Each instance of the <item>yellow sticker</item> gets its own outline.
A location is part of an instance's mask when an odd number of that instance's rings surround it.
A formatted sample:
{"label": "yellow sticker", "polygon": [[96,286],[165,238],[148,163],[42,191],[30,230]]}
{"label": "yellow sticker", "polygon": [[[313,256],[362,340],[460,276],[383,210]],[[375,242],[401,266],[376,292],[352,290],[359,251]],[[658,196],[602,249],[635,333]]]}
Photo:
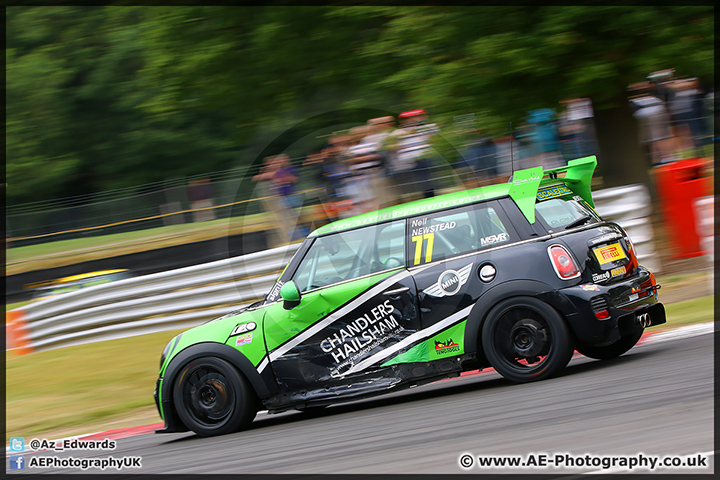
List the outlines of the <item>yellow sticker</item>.
{"label": "yellow sticker", "polygon": [[623,267],[619,267],[612,270],[611,271],[611,276],[613,277],[617,276],[622,275],[626,272],[624,265]]}
{"label": "yellow sticker", "polygon": [[620,244],[616,242],[612,244],[598,248],[594,249],[594,253],[597,259],[601,265],[612,262],[620,260],[627,258]]}
{"label": "yellow sticker", "polygon": [[538,190],[536,197],[538,201],[540,201],[559,197],[573,193],[570,189],[563,185],[558,185],[552,187],[546,188],[542,190]]}

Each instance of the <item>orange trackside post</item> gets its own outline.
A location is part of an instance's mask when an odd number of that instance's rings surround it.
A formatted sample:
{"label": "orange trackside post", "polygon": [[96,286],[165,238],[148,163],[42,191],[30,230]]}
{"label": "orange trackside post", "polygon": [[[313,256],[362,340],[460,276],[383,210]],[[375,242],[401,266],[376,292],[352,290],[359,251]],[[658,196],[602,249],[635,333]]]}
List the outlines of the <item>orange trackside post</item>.
{"label": "orange trackside post", "polygon": [[25,319],[25,310],[21,308],[6,312],[6,331],[8,343],[7,347],[12,355],[22,355],[32,353],[33,349],[30,345],[29,331]]}

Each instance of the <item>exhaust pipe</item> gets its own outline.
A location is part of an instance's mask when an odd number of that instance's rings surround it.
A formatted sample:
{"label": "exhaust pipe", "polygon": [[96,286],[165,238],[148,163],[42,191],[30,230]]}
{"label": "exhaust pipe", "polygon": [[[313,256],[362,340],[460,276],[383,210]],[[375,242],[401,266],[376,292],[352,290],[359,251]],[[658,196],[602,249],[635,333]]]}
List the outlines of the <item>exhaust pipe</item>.
{"label": "exhaust pipe", "polygon": [[636,321],[642,328],[646,328],[650,326],[651,324],[651,319],[649,314],[647,313],[641,313],[643,314],[638,314],[636,317]]}

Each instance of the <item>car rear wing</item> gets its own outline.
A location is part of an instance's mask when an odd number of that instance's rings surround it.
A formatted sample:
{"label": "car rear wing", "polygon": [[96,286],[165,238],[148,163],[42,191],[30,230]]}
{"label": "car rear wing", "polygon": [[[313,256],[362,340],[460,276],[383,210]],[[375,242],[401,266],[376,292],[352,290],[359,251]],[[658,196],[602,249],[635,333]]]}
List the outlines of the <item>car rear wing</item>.
{"label": "car rear wing", "polygon": [[[509,194],[532,225],[535,221],[535,204],[538,198],[538,192],[541,186],[550,185],[564,185],[573,193],[579,196],[594,208],[591,192],[591,182],[593,173],[597,165],[596,156],[589,156],[580,159],[570,160],[566,166],[545,170],[541,167],[535,167],[518,171],[513,173]],[[560,177],[563,172],[565,176]]]}

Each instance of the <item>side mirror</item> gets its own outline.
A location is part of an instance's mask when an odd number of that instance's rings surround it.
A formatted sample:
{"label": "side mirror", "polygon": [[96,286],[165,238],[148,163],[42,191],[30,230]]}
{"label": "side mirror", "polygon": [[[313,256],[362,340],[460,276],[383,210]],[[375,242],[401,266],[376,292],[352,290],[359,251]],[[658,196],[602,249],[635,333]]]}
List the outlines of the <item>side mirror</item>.
{"label": "side mirror", "polygon": [[301,300],[301,295],[296,285],[293,281],[289,281],[283,285],[280,290],[280,296],[284,301],[283,306],[285,310],[290,310],[295,307],[299,305]]}

